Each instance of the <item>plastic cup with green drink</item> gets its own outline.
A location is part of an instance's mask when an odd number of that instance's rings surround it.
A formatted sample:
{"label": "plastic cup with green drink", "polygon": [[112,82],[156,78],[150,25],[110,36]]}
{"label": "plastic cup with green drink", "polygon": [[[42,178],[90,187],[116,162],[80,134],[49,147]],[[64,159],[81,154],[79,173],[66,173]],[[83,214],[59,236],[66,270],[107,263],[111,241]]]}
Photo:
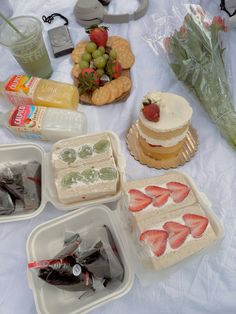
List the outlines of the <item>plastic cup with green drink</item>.
{"label": "plastic cup with green drink", "polygon": [[20,16],[12,18],[0,26],[0,44],[4,45],[10,49],[13,55],[26,74],[43,78],[49,78],[52,73],[52,68],[51,64],[45,45],[42,34],[42,23],[36,18],[32,16]]}

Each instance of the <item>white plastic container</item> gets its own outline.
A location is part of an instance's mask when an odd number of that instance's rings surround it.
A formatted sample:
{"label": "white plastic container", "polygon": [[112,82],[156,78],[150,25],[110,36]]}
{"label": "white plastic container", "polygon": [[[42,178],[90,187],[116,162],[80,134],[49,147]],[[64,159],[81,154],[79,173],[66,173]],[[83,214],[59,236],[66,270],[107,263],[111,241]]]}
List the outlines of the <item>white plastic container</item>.
{"label": "white plastic container", "polygon": [[28,269],[27,273],[29,286],[33,291],[36,306],[38,314],[50,314],[54,313],[61,314],[72,314],[83,313],[93,309],[107,302],[124,295],[131,289],[134,281],[134,271],[128,254],[129,250],[124,235],[120,232],[120,228],[117,223],[117,213],[102,205],[96,205],[94,206],[86,207],[40,225],[32,231],[27,242],[27,257],[28,261],[35,261],[46,258],[53,258],[61,248],[65,239],[65,232],[82,232],[87,230],[90,224],[97,226],[106,225],[110,230],[113,236],[120,257],[124,268],[124,280],[116,290],[107,292],[105,289],[87,298],[85,297],[78,300],[79,292],[68,292],[54,287],[44,282]]}
{"label": "white plastic container", "polygon": [[53,313],[62,314],[75,314],[84,313],[122,296],[130,290],[133,284],[135,274],[138,276],[144,286],[153,281],[162,280],[182,267],[197,255],[203,255],[223,237],[223,229],[217,218],[211,210],[209,206],[209,202],[203,193],[199,193],[194,184],[192,187],[197,194],[200,204],[204,209],[214,230],[217,235],[217,240],[211,245],[180,262],[164,270],[148,272],[139,262],[130,236],[126,228],[122,223],[122,217],[121,202],[118,203],[118,208],[114,211],[103,205],[95,205],[81,208],[77,210],[37,226],[32,232],[28,238],[26,248],[28,262],[46,259],[54,257],[62,247],[65,237],[65,232],[81,232],[89,230],[89,225],[93,225],[100,226],[104,224],[108,226],[112,234],[124,267],[124,279],[120,286],[113,291],[105,291],[96,293],[91,297],[78,300],[78,292],[69,292],[61,290],[42,281],[36,274],[27,269],[28,283],[33,292],[38,314],[49,314]]}
{"label": "white plastic container", "polygon": [[[36,211],[29,213],[14,214],[10,216],[0,216],[0,222],[19,220],[32,218],[44,210],[46,203],[51,202],[60,210],[68,211],[73,209],[77,209],[60,217],[44,223],[36,227],[32,232],[28,238],[26,248],[28,262],[53,258],[62,247],[67,232],[77,232],[82,233],[88,230],[90,225],[94,225],[98,226],[107,225],[112,234],[124,267],[125,276],[119,287],[111,291],[104,290],[96,293],[90,297],[78,299],[78,293],[64,291],[48,284],[37,277],[37,275],[27,269],[29,287],[33,290],[36,307],[39,314],[50,314],[54,313],[61,314],[77,314],[87,312],[127,293],[132,288],[135,273],[143,285],[147,285],[151,282],[161,280],[181,268],[190,261],[197,255],[203,255],[211,249],[217,249],[213,247],[224,236],[223,227],[211,209],[211,205],[204,193],[200,192],[191,178],[182,173],[187,179],[198,201],[205,213],[216,235],[216,239],[210,245],[168,268],[153,271],[148,269],[140,262],[133,239],[130,235],[129,227],[124,214],[124,210],[128,210],[124,195],[124,189],[125,175],[124,171],[125,165],[124,158],[121,152],[118,138],[113,132],[106,132],[110,136],[118,170],[120,175],[120,182],[117,194],[111,197],[97,199],[92,201],[87,201],[69,205],[65,205],[59,202],[54,185],[52,171],[49,161],[50,159],[50,153],[46,153],[38,146],[33,144],[15,145],[6,145],[0,147],[0,163],[3,162],[27,161],[27,159],[34,159],[41,163],[42,167],[42,201],[40,206]],[[120,200],[115,211],[101,204],[115,201]]]}
{"label": "white plastic container", "polygon": [[[51,202],[58,210],[67,211],[73,210],[83,206],[113,202],[121,198],[122,188],[125,178],[125,160],[121,153],[120,143],[117,135],[110,131],[105,132],[95,133],[96,134],[104,133],[108,134],[111,140],[112,147],[114,154],[115,160],[119,174],[119,182],[117,192],[115,195],[103,197],[102,198],[65,205],[59,201],[56,190],[52,166],[50,160],[51,153],[46,153],[40,146],[33,144],[23,144],[1,145],[0,148],[0,163],[10,163],[25,162],[31,160],[36,160],[41,164],[42,168],[41,179],[42,189],[41,205],[37,210],[31,211],[25,211],[18,213],[14,213],[11,215],[0,215],[0,223],[33,218],[43,211],[47,202]],[[87,135],[81,136],[86,137]]]}

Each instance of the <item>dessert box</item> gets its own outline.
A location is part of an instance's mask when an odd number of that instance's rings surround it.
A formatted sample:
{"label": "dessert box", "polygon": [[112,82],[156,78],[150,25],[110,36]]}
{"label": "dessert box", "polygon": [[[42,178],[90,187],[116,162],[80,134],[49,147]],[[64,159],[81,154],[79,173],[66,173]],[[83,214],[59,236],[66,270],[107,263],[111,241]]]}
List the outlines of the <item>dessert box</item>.
{"label": "dessert box", "polygon": [[[26,162],[30,160],[35,160],[41,164],[41,202],[39,207],[35,210],[26,210],[8,215],[0,215],[0,223],[34,218],[43,211],[48,201],[51,202],[54,206],[60,210],[65,211],[73,210],[83,206],[106,203],[112,202],[118,200],[121,196],[123,183],[125,179],[125,160],[121,153],[120,144],[118,137],[115,133],[108,131],[106,132],[91,134],[78,137],[83,142],[83,138],[93,137],[97,137],[106,135],[110,140],[113,154],[113,158],[116,165],[118,174],[117,187],[115,194],[111,195],[104,195],[91,200],[76,201],[70,204],[66,204],[61,201],[58,196],[55,183],[55,176],[53,167],[51,161],[53,152],[58,145],[63,144],[64,140],[55,143],[50,152],[46,152],[39,146],[32,143],[26,144],[20,144],[0,145],[0,164],[10,164]],[[75,138],[76,142],[77,137]]]}
{"label": "dessert box", "polygon": [[[27,256],[28,262],[51,258],[57,253],[65,238],[65,233],[83,232],[83,230],[91,230],[95,226],[107,225],[113,236],[118,253],[124,269],[124,279],[116,289],[98,291],[88,297],[79,299],[78,292],[73,292],[64,291],[46,284],[28,269],[28,277],[29,287],[33,290],[36,306],[38,313],[83,313],[91,310],[125,294],[130,290],[133,284],[135,275],[139,278],[143,286],[162,279],[179,269],[186,263],[197,255],[203,254],[207,251],[223,237],[223,229],[217,218],[211,210],[211,206],[205,195],[198,191],[193,181],[187,176],[180,172],[175,172],[162,176],[146,179],[154,181],[158,184],[163,181],[166,175],[169,182],[170,177],[176,175],[191,187],[191,193],[189,190],[189,199],[185,199],[185,209],[181,209],[181,205],[177,205],[171,213],[171,220],[179,209],[184,210],[191,207],[191,202],[201,207],[201,213],[208,218],[211,227],[214,234],[214,239],[188,257],[181,261],[176,259],[174,265],[153,265],[151,261],[153,258],[148,249],[137,243],[136,235],[137,229],[135,225],[129,217],[128,209],[127,194],[125,187],[121,198],[115,210],[111,210],[108,206],[96,204],[90,206],[84,207],[42,224],[35,228],[30,235],[27,242]],[[139,182],[128,182],[131,186],[136,188],[141,186],[142,180]],[[139,223],[147,227],[146,218]],[[151,220],[158,219],[159,213],[155,216],[151,216]],[[170,203],[166,208],[170,207]]]}

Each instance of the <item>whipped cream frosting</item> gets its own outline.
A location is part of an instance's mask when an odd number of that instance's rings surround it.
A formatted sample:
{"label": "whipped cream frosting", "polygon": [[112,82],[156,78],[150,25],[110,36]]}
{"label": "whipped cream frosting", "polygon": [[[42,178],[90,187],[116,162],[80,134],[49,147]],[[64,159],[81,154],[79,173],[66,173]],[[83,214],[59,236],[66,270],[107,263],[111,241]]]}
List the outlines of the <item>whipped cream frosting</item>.
{"label": "whipped cream frosting", "polygon": [[178,95],[170,93],[154,92],[150,92],[144,97],[144,101],[149,98],[152,101],[157,102],[160,108],[160,118],[158,122],[153,122],[146,119],[143,114],[142,110],[140,111],[139,118],[143,124],[143,125],[152,130],[158,132],[164,132],[168,131],[175,130],[182,127],[190,122],[192,115],[192,109],[188,102],[182,97]]}
{"label": "whipped cream frosting", "polygon": [[[163,227],[163,226],[167,221],[171,221],[185,225],[185,224],[184,220],[180,217],[176,217],[178,218],[171,219],[164,222],[162,222],[159,224],[153,224],[153,226],[148,230],[164,230]],[[187,236],[187,237],[183,244],[182,244],[180,248],[183,248],[185,247],[188,242],[197,241],[202,241],[202,237],[197,238],[192,236],[191,233]],[[171,248],[171,247],[168,240],[167,242],[166,249],[164,253],[161,257],[165,256],[167,254],[172,251],[177,251],[179,248],[175,249]],[[155,258],[158,258],[153,252],[151,248],[151,247],[146,244],[146,248],[148,249],[150,255]],[[208,225],[203,234],[204,236],[204,238],[208,236],[209,229],[211,228],[210,225],[210,223],[208,223]],[[142,230],[143,233],[146,230]]]}
{"label": "whipped cream frosting", "polygon": [[148,143],[152,145],[160,145],[164,147],[169,147],[173,146],[177,144],[184,139],[188,131],[189,130],[184,131],[181,135],[174,137],[170,139],[165,140],[155,139],[151,137],[148,136],[143,132],[142,131],[138,125],[138,129],[140,134],[146,141]]}

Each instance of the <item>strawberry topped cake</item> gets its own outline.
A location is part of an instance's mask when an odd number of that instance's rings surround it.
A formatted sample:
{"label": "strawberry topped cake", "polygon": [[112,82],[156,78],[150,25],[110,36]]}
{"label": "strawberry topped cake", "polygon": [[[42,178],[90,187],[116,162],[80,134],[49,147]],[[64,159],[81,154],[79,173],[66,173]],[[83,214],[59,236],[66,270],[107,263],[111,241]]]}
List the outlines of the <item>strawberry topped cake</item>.
{"label": "strawberry topped cake", "polygon": [[181,149],[185,141],[192,115],[192,109],[186,100],[182,97],[171,93],[151,92],[146,95],[143,100],[138,122],[139,142],[142,149],[145,154],[155,159],[161,160],[162,159],[168,159],[177,156]]}

